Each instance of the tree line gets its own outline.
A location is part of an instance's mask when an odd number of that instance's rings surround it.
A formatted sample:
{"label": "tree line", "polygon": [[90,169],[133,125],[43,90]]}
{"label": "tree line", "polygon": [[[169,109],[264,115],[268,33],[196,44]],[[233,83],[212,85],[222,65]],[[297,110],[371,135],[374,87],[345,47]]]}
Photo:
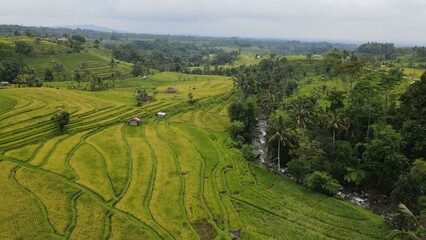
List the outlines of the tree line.
{"label": "tree line", "polygon": [[[341,185],[360,189],[375,193],[390,196],[394,202],[404,202],[407,206],[415,208],[418,198],[426,193],[426,139],[426,99],[424,95],[426,88],[426,73],[422,75],[421,80],[414,82],[402,96],[398,97],[394,92],[403,79],[401,71],[396,68],[386,74],[371,71],[365,68],[368,60],[336,50],[324,57],[324,61],[291,63],[284,58],[273,58],[264,60],[256,67],[241,67],[233,79],[239,95],[230,107],[229,112],[232,123],[230,131],[236,141],[249,144],[256,133],[255,128],[256,118],[262,115],[268,120],[267,140],[269,159],[276,168],[286,167],[288,172],[295,177],[297,181],[326,194],[335,195]],[[298,87],[300,80],[314,78],[321,84],[304,94],[293,95]],[[337,83],[343,87],[337,88]]]}

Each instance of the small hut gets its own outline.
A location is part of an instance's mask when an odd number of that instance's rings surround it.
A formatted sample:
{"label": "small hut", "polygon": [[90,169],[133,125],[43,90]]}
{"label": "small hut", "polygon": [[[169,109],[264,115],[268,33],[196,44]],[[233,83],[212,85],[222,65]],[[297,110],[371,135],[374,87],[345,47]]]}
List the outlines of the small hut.
{"label": "small hut", "polygon": [[141,117],[139,116],[135,116],[137,117],[133,117],[129,122],[129,125],[132,126],[139,126],[141,122]]}
{"label": "small hut", "polygon": [[168,87],[165,91],[167,93],[176,94],[177,93],[177,89],[176,89],[172,87]]}
{"label": "small hut", "polygon": [[166,117],[166,113],[164,112],[158,112],[157,115],[158,118],[165,118]]}

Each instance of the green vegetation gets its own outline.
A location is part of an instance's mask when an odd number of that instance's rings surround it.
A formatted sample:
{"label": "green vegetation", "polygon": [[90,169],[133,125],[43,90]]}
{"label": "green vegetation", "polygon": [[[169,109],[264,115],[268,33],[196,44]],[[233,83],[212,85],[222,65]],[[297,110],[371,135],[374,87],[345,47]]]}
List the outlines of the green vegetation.
{"label": "green vegetation", "polygon": [[[359,46],[319,43],[147,35],[27,28],[19,26],[0,26],[0,33],[14,32],[13,37],[0,37],[0,80],[14,83],[0,89],[0,199],[0,239],[231,239],[236,236],[240,239],[384,239],[392,227],[381,217],[335,197],[343,185],[390,196],[393,201],[401,201],[413,210],[413,216],[421,213],[416,203],[425,190],[425,114],[424,110],[426,74],[418,75],[424,56],[423,48],[397,48],[392,44],[370,43]],[[268,147],[265,166],[256,163],[257,155],[252,146],[252,139],[263,132],[255,128],[260,117],[267,121],[265,140]],[[420,227],[407,223],[390,237],[402,233],[418,234]],[[133,126],[128,121],[136,116],[141,119],[141,125]],[[280,174],[284,166],[296,181]],[[166,118],[156,117],[159,111],[166,113]]]}
{"label": "green vegetation", "polygon": [[[287,166],[289,173],[295,177],[298,182],[325,194],[335,195],[342,185],[367,191],[374,195],[385,195],[392,198],[393,203],[403,202],[411,207],[415,205],[418,198],[424,194],[422,184],[423,174],[412,176],[406,172],[421,165],[421,160],[425,155],[426,146],[424,141],[425,127],[424,95],[426,79],[426,73],[407,87],[407,82],[412,80],[407,77],[397,68],[391,68],[384,72],[366,67],[373,61],[344,51],[335,50],[325,56],[321,62],[306,61],[298,66],[284,58],[272,58],[261,61],[257,66],[243,67],[233,79],[240,95],[229,107],[230,120],[235,120],[230,130],[235,139],[242,138],[248,143],[252,141],[244,120],[236,117],[235,108],[239,103],[254,101],[259,106],[265,119],[270,122],[267,131],[269,164],[278,167]],[[375,57],[393,44],[367,44],[360,47],[362,51],[367,51]],[[298,79],[298,89],[292,89],[292,79]],[[320,64],[318,68],[306,68]],[[418,187],[409,187],[416,183]]]}
{"label": "green vegetation", "polygon": [[64,111],[60,113],[58,113],[52,116],[51,120],[57,125],[62,132],[64,130],[66,125],[70,122],[70,116],[69,112]]}
{"label": "green vegetation", "polygon": [[[158,91],[155,102],[145,104],[141,107],[135,107],[131,78],[122,83],[130,88],[121,88],[115,91],[93,93],[47,88],[2,89],[2,96],[20,103],[12,110],[0,115],[2,119],[14,118],[19,124],[0,126],[3,133],[0,141],[2,151],[1,162],[5,181],[2,197],[5,202],[26,204],[25,217],[17,218],[4,215],[8,211],[2,210],[3,226],[27,226],[15,231],[24,236],[40,236],[36,238],[88,238],[99,239],[104,237],[136,239],[143,235],[147,238],[208,239],[216,237],[230,239],[230,231],[241,232],[243,239],[262,237],[277,238],[287,237],[300,238],[330,237],[335,238],[380,239],[385,236],[388,227],[379,217],[341,201],[314,193],[287,180],[246,162],[239,151],[228,146],[231,140],[224,131],[230,125],[225,115],[233,81],[211,76],[200,76],[195,79],[190,76],[171,73],[154,75],[148,82],[141,82],[140,86],[155,85]],[[58,110],[57,106],[63,106],[71,113],[66,135],[55,137],[59,133],[51,126],[50,116]],[[137,114],[142,116],[143,126],[136,127],[128,126],[126,121]],[[153,114],[160,110],[168,113],[168,119],[156,119]],[[179,90],[177,94],[167,94],[162,91],[171,85]],[[190,105],[187,101],[189,91],[199,100]],[[343,209],[338,214],[329,210],[336,207]],[[7,238],[13,231],[3,231],[3,236]],[[33,121],[34,116],[45,121]]]}

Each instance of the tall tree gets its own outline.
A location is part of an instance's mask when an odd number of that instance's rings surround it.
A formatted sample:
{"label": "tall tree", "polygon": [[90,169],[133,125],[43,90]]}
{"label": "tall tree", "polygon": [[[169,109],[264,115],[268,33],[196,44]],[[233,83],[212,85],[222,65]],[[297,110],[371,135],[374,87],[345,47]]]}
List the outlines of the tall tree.
{"label": "tall tree", "polygon": [[16,53],[19,53],[27,56],[31,54],[33,51],[33,47],[29,44],[23,41],[18,41],[16,42],[15,43],[15,47]]}
{"label": "tall tree", "polygon": [[59,63],[55,63],[53,67],[52,68],[55,73],[56,71],[56,74],[58,78],[59,81],[61,74],[62,76],[62,80],[66,79],[65,78],[65,69],[63,65]]}
{"label": "tall tree", "polygon": [[426,72],[421,75],[420,81],[416,81],[412,84],[410,86],[406,92],[400,97],[401,103],[399,109],[400,118],[404,119],[408,119],[417,120],[425,124],[426,122]]}
{"label": "tall tree", "polygon": [[268,128],[269,137],[270,136],[267,143],[271,144],[276,141],[277,145],[277,159],[277,165],[278,171],[281,167],[281,157],[282,151],[281,146],[286,151],[285,155],[289,155],[288,154],[289,149],[295,148],[293,142],[295,137],[295,133],[288,127],[287,128],[284,119],[283,115],[279,115],[270,120]]}
{"label": "tall tree", "polygon": [[69,112],[65,111],[58,113],[52,116],[51,120],[54,121],[55,124],[58,125],[59,129],[62,131],[64,130],[66,125],[70,122],[70,116]]}
{"label": "tall tree", "polygon": [[316,120],[317,101],[318,100],[314,98],[300,97],[292,101],[287,105],[290,116],[294,119],[296,123],[298,128],[306,129],[307,125],[308,125],[312,123]]}
{"label": "tall tree", "polygon": [[49,81],[49,82],[53,81],[53,72],[50,68],[46,68],[45,72],[44,73],[44,79],[45,81]]}
{"label": "tall tree", "polygon": [[362,160],[365,162],[370,173],[370,178],[374,179],[375,187],[382,189],[387,193],[391,191],[394,185],[397,180],[396,176],[399,176],[402,172],[407,170],[409,166],[409,161],[401,152],[403,144],[401,135],[394,130],[390,125],[373,125],[373,139],[368,143],[365,151],[362,156]]}

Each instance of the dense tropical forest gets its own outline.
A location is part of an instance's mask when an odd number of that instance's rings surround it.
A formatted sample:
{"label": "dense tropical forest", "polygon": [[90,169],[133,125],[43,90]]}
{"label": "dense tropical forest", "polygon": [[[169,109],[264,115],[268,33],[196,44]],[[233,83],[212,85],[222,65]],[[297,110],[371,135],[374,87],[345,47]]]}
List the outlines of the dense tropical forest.
{"label": "dense tropical forest", "polygon": [[[0,194],[6,204],[0,208],[0,236],[43,239],[97,238],[108,239],[136,238],[159,239],[384,239],[425,238],[426,150],[426,47],[398,47],[391,43],[368,42],[361,45],[294,41],[139,34],[72,29],[0,25],[0,181],[4,187]],[[380,217],[342,199],[354,192],[359,193],[371,204],[362,206],[377,213]],[[37,221],[38,225],[23,230],[16,226]],[[127,121],[136,117],[142,124],[132,128]],[[165,119],[157,118],[159,112],[168,113]],[[23,206],[29,212],[24,216],[18,209]],[[86,226],[92,216],[97,224]],[[265,129],[259,127],[259,122],[265,122]],[[11,204],[19,197],[19,203]],[[178,203],[178,208],[169,204]]]}

